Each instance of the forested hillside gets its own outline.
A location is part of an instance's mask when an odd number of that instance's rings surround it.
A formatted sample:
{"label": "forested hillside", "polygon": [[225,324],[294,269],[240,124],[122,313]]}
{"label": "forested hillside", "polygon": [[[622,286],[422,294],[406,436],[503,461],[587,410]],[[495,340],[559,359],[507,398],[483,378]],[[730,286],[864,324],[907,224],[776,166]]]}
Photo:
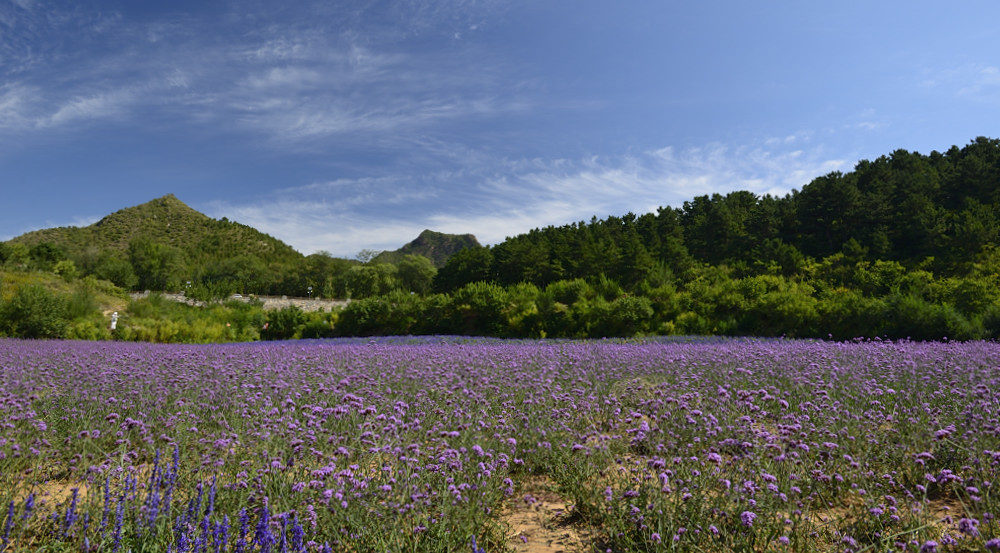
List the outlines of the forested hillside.
{"label": "forested hillside", "polygon": [[761,196],[745,191],[699,196],[676,208],[661,208],[657,213],[631,214],[533,230],[490,248],[465,251],[451,259],[441,272],[438,289],[448,291],[471,281],[488,280],[504,285],[527,282],[542,286],[561,279],[590,278],[603,274],[629,290],[656,274],[686,281],[698,264],[719,266],[736,276],[773,274],[805,276],[809,264],[838,254],[851,261],[895,261],[908,270],[919,268],[943,276],[964,276],[997,242],[1000,226],[1000,141],[980,137],[965,147],[926,155],[900,150],[872,161],[860,161],[851,173],[830,173],[783,197]]}
{"label": "forested hillside", "polygon": [[[158,300],[140,309],[145,330],[118,333],[131,339],[244,339],[386,334],[469,334],[514,337],[591,337],[654,334],[712,334],[835,338],[874,337],[938,339],[1000,338],[1000,140],[978,138],[967,145],[925,155],[904,150],[858,163],[852,172],[823,175],[781,198],[740,191],[693,198],[680,206],[537,229],[485,248],[460,236],[431,234],[408,245],[422,250],[404,248],[364,262],[319,253],[304,257],[275,239],[239,224],[207,218],[170,196],[111,215],[86,229],[49,229],[0,244],[0,263],[9,271],[56,273],[69,283],[81,277],[113,282],[123,289],[184,290],[190,297],[221,298],[233,293],[265,293],[354,299],[343,311],[313,316],[290,310],[266,315],[234,305],[216,313],[212,332],[188,333],[197,312],[178,312]],[[41,301],[29,294],[22,298],[6,288],[0,308],[19,316],[14,302]],[[165,313],[172,319],[168,331],[155,321]],[[447,250],[442,259],[428,257]]]}
{"label": "forested hillside", "polygon": [[245,294],[338,297],[375,295],[402,287],[416,291],[429,291],[437,266],[443,265],[455,251],[480,245],[472,235],[451,235],[428,230],[398,250],[380,253],[373,263],[366,265],[354,260],[336,258],[325,252],[304,256],[282,241],[240,223],[213,219],[191,208],[171,194],[140,205],[120,210],[87,227],[63,227],[34,231],[0,244],[0,265],[11,269],[48,271],[82,277],[89,275],[109,281],[126,290],[182,291],[193,297],[202,299],[223,298],[235,293]]}
{"label": "forested hillside", "polygon": [[[995,248],[1000,234],[1000,140],[979,138],[964,147],[927,155],[903,150],[858,164],[852,172],[824,175],[783,197],[761,196],[745,191],[696,197],[680,206],[640,215],[630,214],[537,229],[488,248],[467,249],[453,256],[437,275],[435,289],[452,297],[488,283],[495,286],[489,294],[507,295],[506,319],[499,324],[509,332],[566,336],[648,333],[785,335],[848,338],[858,336],[933,338],[996,337],[1000,329],[1000,255]],[[503,303],[479,297],[478,303]]]}

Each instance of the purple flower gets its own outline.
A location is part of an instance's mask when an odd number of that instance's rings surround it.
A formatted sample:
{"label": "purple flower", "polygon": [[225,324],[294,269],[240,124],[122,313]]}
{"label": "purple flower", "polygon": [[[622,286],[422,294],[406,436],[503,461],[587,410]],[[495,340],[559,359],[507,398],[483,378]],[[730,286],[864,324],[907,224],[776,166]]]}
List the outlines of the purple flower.
{"label": "purple flower", "polygon": [[980,535],[977,527],[979,523],[979,519],[961,518],[958,525],[959,530],[963,533],[974,537]]}
{"label": "purple flower", "polygon": [[933,540],[929,540],[922,545],[919,549],[920,553],[934,553],[937,551],[938,543]]}
{"label": "purple flower", "polygon": [[22,515],[22,520],[25,520],[29,518],[34,508],[35,496],[33,492],[28,495],[25,501],[24,506],[24,512]]}
{"label": "purple flower", "polygon": [[9,506],[7,518],[5,523],[3,536],[2,539],[2,549],[6,549],[6,547],[9,542],[9,537],[13,526],[14,518],[14,502],[15,501],[11,500]]}
{"label": "purple flower", "polygon": [[750,511],[743,511],[740,516],[742,524],[746,527],[752,527],[754,521],[757,517],[757,515]]}

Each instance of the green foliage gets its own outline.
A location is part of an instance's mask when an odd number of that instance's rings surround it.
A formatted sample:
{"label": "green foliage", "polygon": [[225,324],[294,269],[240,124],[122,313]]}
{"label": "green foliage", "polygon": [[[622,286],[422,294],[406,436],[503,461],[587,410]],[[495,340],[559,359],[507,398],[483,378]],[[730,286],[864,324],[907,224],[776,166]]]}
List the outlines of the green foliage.
{"label": "green foliage", "polygon": [[97,278],[109,281],[121,288],[127,290],[135,289],[139,283],[139,279],[135,272],[132,265],[127,258],[107,252],[101,255],[96,265],[91,272]]}
{"label": "green foliage", "polygon": [[64,337],[68,323],[68,311],[66,299],[40,285],[29,285],[18,288],[11,299],[0,306],[0,330],[7,336],[26,338],[59,338]]}
{"label": "green foliage", "polygon": [[368,264],[352,266],[342,274],[340,287],[344,292],[344,297],[351,298],[366,298],[386,294],[399,288],[401,284],[397,276],[398,268],[389,264]]}
{"label": "green foliage", "polygon": [[[358,263],[348,260],[335,258],[327,252],[321,251],[306,257],[306,265],[302,275],[306,287],[313,286],[314,296],[328,298],[347,297],[346,290],[342,289],[346,281],[345,276],[346,272]],[[300,284],[299,289],[303,288]]]}
{"label": "green foliage", "polygon": [[29,248],[26,244],[18,243],[5,243],[2,254],[4,267],[12,269],[21,269],[26,268],[30,259]]}
{"label": "green foliage", "polygon": [[445,265],[438,272],[434,281],[434,291],[448,292],[459,288],[469,283],[476,282],[490,282],[494,281],[492,269],[493,261],[493,251],[487,247],[463,249],[451,257]]}
{"label": "green foliage", "polygon": [[305,313],[305,322],[300,329],[298,337],[303,338],[330,338],[336,336],[336,328],[339,317],[336,313],[328,313],[320,311]]}
{"label": "green foliage", "polygon": [[[158,293],[152,293],[147,297],[131,301],[121,315],[114,338],[129,341],[146,341],[166,343],[201,343],[247,341],[260,340],[265,320],[265,313],[259,303],[248,303],[240,301],[229,301],[222,303],[214,303],[201,307],[173,301]],[[298,327],[292,329],[290,338]]]}
{"label": "green foliage", "polygon": [[844,288],[835,288],[823,292],[816,307],[821,324],[817,333],[821,338],[824,331],[826,336],[838,340],[847,340],[859,337],[871,337],[884,335],[888,307],[883,299],[866,296],[857,290]]}
{"label": "green foliage", "polygon": [[424,229],[417,238],[397,250],[381,252],[370,259],[373,263],[386,263],[398,265],[409,255],[418,255],[428,258],[435,269],[442,268],[450,257],[462,250],[470,248],[481,248],[480,244],[472,234],[459,235],[442,233]]}
{"label": "green foliage", "polygon": [[29,250],[29,256],[34,267],[41,270],[51,270],[59,262],[66,259],[66,253],[63,248],[51,243],[45,242],[41,242],[31,246]]}
{"label": "green foliage", "polygon": [[433,281],[437,271],[431,259],[421,255],[415,254],[407,254],[398,264],[398,278],[403,289],[414,292],[421,295],[425,295],[430,292],[433,285]]}
{"label": "green foliage", "polygon": [[147,290],[162,291],[179,289],[184,268],[183,253],[175,247],[153,241],[147,237],[142,237],[130,242],[128,249],[128,256],[137,277],[139,287]]}
{"label": "green foliage", "polygon": [[60,276],[68,282],[77,278],[78,272],[75,264],[72,260],[64,259],[54,263],[52,271],[56,274]]}
{"label": "green foliage", "polygon": [[296,334],[306,322],[306,317],[303,311],[294,305],[290,305],[281,309],[269,311],[266,316],[266,320],[264,328],[261,332],[261,338],[267,340],[281,340],[293,338]]}
{"label": "green foliage", "polygon": [[789,337],[806,337],[818,335],[822,330],[818,309],[819,303],[813,294],[814,290],[808,285],[786,280],[776,276],[760,276],[747,279],[746,283],[756,290],[746,298],[743,316],[737,331],[741,334],[767,336],[785,335]]}
{"label": "green foliage", "polygon": [[932,303],[920,297],[909,294],[893,294],[887,298],[888,312],[886,333],[891,336],[916,340],[939,340],[946,338],[957,340],[966,340],[976,338],[981,332],[952,305]]}
{"label": "green foliage", "polygon": [[[977,138],[968,145],[926,155],[899,150],[871,161],[862,159],[851,172],[822,175],[782,198],[743,191],[695,197],[678,208],[660,207],[655,213],[622,215],[536,229],[483,248],[472,237],[426,232],[396,252],[364,253],[367,263],[338,259],[322,252],[305,257],[276,240],[235,222],[211,220],[170,196],[112,214],[90,227],[51,229],[27,234],[0,245],[0,262],[7,269],[62,277],[44,284],[63,300],[76,335],[89,337],[95,307],[69,290],[78,277],[104,279],[126,289],[185,290],[188,296],[210,302],[202,314],[157,304],[153,307],[136,306],[119,338],[164,340],[247,339],[268,338],[399,333],[455,333],[500,336],[596,337],[656,333],[735,334],[849,339],[860,336],[922,339],[999,337],[1000,322],[1000,140]],[[234,329],[234,307],[216,313],[217,301],[235,293],[304,296],[310,289],[313,296],[353,298],[352,304],[340,314],[264,313],[259,307]],[[2,291],[8,303],[16,288]]]}
{"label": "green foliage", "polygon": [[497,284],[485,282],[474,282],[464,286],[451,295],[458,329],[461,334],[485,336],[502,336],[507,335],[505,311],[508,305],[508,293],[505,288]]}
{"label": "green foliage", "polygon": [[635,296],[623,296],[608,303],[602,302],[595,309],[592,315],[593,323],[591,336],[633,336],[637,334],[648,332],[653,312],[651,301],[647,298]]}
{"label": "green foliage", "polygon": [[421,319],[421,301],[407,292],[395,291],[382,297],[374,297],[353,301],[339,313],[335,329],[337,334],[343,336],[405,335],[414,333],[416,326]]}

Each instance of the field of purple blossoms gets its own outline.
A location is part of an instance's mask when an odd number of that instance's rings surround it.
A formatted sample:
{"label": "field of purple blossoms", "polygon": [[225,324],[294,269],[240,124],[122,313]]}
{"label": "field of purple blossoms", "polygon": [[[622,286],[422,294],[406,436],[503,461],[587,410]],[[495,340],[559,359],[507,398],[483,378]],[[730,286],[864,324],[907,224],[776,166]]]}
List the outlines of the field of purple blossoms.
{"label": "field of purple blossoms", "polygon": [[1000,551],[1000,346],[993,343],[832,342],[727,340],[648,342],[518,342],[403,338],[377,341],[330,341],[197,346],[2,340],[0,359],[0,551],[379,552],[504,551],[514,543],[503,514],[513,503],[533,501],[531,483],[544,481],[572,504],[577,523],[594,530],[594,551]]}

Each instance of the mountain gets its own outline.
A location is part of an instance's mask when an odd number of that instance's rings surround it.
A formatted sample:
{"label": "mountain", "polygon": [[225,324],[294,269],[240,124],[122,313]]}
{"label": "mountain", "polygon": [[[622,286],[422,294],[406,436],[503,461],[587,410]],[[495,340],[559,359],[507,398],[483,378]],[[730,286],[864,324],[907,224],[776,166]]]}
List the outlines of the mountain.
{"label": "mountain", "polygon": [[406,255],[415,254],[422,255],[430,259],[436,268],[442,268],[449,258],[456,253],[464,249],[482,247],[473,234],[448,234],[424,229],[417,238],[396,250],[382,252],[372,260],[376,263],[383,263],[398,264]]}
{"label": "mountain", "polygon": [[[47,271],[69,271],[79,276],[93,275],[129,290],[157,290],[180,291],[201,297],[225,297],[233,293],[302,296],[314,294],[329,297],[358,296],[360,285],[351,282],[349,271],[355,262],[319,255],[304,256],[282,241],[248,226],[225,219],[216,220],[189,207],[171,193],[143,204],[119,210],[86,227],[58,227],[30,232],[0,244],[0,266]],[[442,267],[450,256],[464,248],[481,247],[473,235],[452,235],[425,230],[416,239],[397,250],[384,252],[375,259],[380,263],[399,263],[407,254],[419,254],[428,257],[436,267]],[[57,263],[71,261],[71,269],[64,264],[57,270]],[[394,281],[391,286],[407,286]]]}
{"label": "mountain", "polygon": [[70,259],[84,259],[100,252],[125,252],[136,239],[172,247],[182,252],[189,262],[211,261],[240,256],[251,256],[266,262],[280,261],[287,262],[302,260],[303,256],[284,242],[249,227],[226,219],[215,220],[189,207],[171,193],[140,205],[119,210],[86,227],[60,227],[33,231],[11,239],[8,243],[22,243],[30,247],[42,243],[48,243],[63,249]]}

